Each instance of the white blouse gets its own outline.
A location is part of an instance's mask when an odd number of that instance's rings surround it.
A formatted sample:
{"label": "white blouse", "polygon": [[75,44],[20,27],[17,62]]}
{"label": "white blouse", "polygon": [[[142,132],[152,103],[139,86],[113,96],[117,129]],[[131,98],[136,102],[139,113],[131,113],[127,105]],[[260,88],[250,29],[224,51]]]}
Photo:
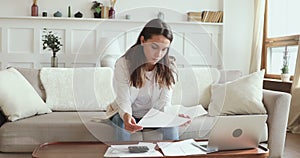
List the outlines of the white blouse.
{"label": "white blouse", "polygon": [[122,57],[117,60],[114,71],[113,84],[114,90],[116,94],[116,98],[114,102],[117,104],[119,115],[120,113],[121,119],[125,113],[130,113],[128,114],[135,116],[133,117],[139,118],[143,117],[151,108],[154,108],[162,111],[165,106],[171,105],[172,92],[172,88],[168,89],[167,87],[160,88],[157,82],[156,84],[154,77],[155,69],[146,73],[148,79],[145,84],[142,88],[136,88],[130,85],[130,78],[125,57]]}
{"label": "white blouse", "polygon": [[146,72],[147,79],[145,84],[141,89],[140,87],[138,95],[136,99],[132,104],[132,115],[137,118],[141,118],[142,117],[152,108],[152,104],[151,102],[154,85],[154,80],[155,82],[154,76],[155,70],[150,71]]}

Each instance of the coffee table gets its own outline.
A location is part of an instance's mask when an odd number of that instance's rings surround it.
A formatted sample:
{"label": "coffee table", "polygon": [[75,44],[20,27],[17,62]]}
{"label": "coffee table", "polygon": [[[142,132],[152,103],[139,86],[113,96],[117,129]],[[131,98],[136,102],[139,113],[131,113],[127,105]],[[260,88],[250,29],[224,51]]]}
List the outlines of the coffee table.
{"label": "coffee table", "polygon": [[[53,143],[48,143],[42,144],[35,149],[32,154],[32,158],[84,158],[82,157],[91,158],[102,158],[106,151],[106,149],[110,146],[106,144],[110,144],[121,144],[119,143],[110,143],[104,144],[106,143],[98,142],[51,142]],[[214,158],[218,157],[227,158],[239,157],[254,158],[265,158],[269,156],[269,150],[262,146],[257,147],[259,148],[253,149],[240,150],[230,151],[225,151],[207,154],[205,155],[197,155],[185,156],[185,158],[209,158],[214,157]],[[132,144],[137,142],[129,142],[127,143],[121,143],[123,144]],[[178,158],[179,156],[174,157]]]}

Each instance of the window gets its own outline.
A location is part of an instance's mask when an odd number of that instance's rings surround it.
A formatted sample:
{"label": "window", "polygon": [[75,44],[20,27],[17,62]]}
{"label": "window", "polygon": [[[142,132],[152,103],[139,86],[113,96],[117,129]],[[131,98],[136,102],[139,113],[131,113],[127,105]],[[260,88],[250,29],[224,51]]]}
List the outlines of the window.
{"label": "window", "polygon": [[284,61],[283,61],[285,53],[287,53],[287,59],[289,70],[289,74],[293,75],[295,71],[296,60],[298,52],[298,45],[299,35],[292,35],[294,36],[289,36],[274,38],[267,38],[264,43],[263,58],[265,63],[261,65],[265,70],[266,68],[266,73],[265,77],[268,78],[273,78],[280,79],[281,69],[283,65]]}
{"label": "window", "polygon": [[283,57],[285,52],[287,51],[288,58],[289,74],[293,75],[295,70],[296,59],[298,54],[298,50],[300,29],[300,22],[297,17],[300,13],[300,10],[296,7],[300,6],[300,0],[284,0],[286,1],[278,0],[266,0],[266,6],[265,10],[266,14],[265,17],[264,36],[264,40],[262,54],[262,68],[266,69],[266,73],[265,77],[268,78],[280,79],[281,69],[283,65]]}

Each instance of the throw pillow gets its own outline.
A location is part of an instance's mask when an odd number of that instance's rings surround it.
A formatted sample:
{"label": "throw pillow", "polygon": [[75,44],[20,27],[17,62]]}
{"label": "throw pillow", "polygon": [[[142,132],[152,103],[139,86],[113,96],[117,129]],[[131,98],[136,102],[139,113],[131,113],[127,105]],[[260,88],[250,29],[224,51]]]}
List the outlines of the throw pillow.
{"label": "throw pillow", "polygon": [[19,71],[27,80],[32,86],[43,100],[46,101],[46,96],[45,91],[41,82],[40,77],[40,69],[23,68],[21,68],[15,67],[15,69]]}
{"label": "throw pillow", "polygon": [[218,70],[214,68],[208,68],[204,67],[202,68],[198,67],[200,68],[178,68],[178,80],[175,84],[173,91],[172,100],[172,104],[174,105],[181,104],[179,105],[190,106],[194,106],[200,104],[205,108],[207,109],[207,108],[209,104],[211,95],[210,92],[210,88],[212,83],[218,82],[220,75]]}
{"label": "throw pillow", "polygon": [[51,111],[44,102],[27,80],[23,77],[21,73],[14,68],[11,68],[0,71],[0,104],[1,108],[9,121],[16,121],[16,120],[32,116],[38,114],[50,113]]}
{"label": "throw pillow", "polygon": [[107,105],[109,105],[114,99],[114,93],[112,85],[112,79],[113,73],[111,68],[105,67],[94,67],[90,68],[41,68],[41,80],[44,87],[47,95],[46,99],[46,103],[52,110],[57,111],[86,111],[105,110]]}
{"label": "throw pillow", "polygon": [[211,92],[212,96],[211,97],[211,101],[208,107],[208,111],[209,115],[213,116],[220,115],[245,114],[265,114],[266,112],[262,101],[263,97],[263,84],[264,70],[256,72],[240,78],[236,80],[222,84],[212,85]]}

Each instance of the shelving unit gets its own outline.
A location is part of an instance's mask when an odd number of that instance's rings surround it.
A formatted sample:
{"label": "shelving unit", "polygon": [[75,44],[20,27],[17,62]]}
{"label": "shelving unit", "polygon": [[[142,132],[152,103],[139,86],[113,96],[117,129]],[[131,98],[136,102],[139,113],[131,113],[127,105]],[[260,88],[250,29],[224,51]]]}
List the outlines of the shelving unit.
{"label": "shelving unit", "polygon": [[[0,19],[3,20],[7,19],[11,20],[15,19],[13,20],[49,20],[66,21],[82,21],[80,22],[86,21],[105,22],[109,21],[114,22],[124,22],[141,23],[146,23],[147,21],[134,20],[118,19],[113,19],[89,18],[83,18],[65,17],[44,17],[38,16],[40,17],[24,16],[20,16],[2,17],[0,15]],[[210,25],[214,25],[221,26],[224,24],[222,23],[202,22],[192,21],[191,21],[168,21],[168,23],[177,24],[193,24]]]}
{"label": "shelving unit", "polygon": [[[105,19],[83,18],[46,17],[45,17],[0,17],[0,22],[2,26],[0,29],[0,66],[3,69],[9,66],[14,66],[32,68],[50,67],[50,62],[51,52],[42,50],[41,38],[43,27],[53,31],[62,37],[63,49],[58,53],[59,61],[59,67],[89,67],[100,66],[100,62],[103,55],[101,41],[103,37],[109,37],[119,42],[120,46],[120,54],[123,54],[135,41],[142,27],[145,25],[146,21],[139,21],[120,19]],[[222,33],[223,23],[183,22],[173,22],[169,21],[170,25],[174,33],[174,41],[171,46],[171,55],[175,55],[178,66],[200,66],[221,67],[222,49]]]}

